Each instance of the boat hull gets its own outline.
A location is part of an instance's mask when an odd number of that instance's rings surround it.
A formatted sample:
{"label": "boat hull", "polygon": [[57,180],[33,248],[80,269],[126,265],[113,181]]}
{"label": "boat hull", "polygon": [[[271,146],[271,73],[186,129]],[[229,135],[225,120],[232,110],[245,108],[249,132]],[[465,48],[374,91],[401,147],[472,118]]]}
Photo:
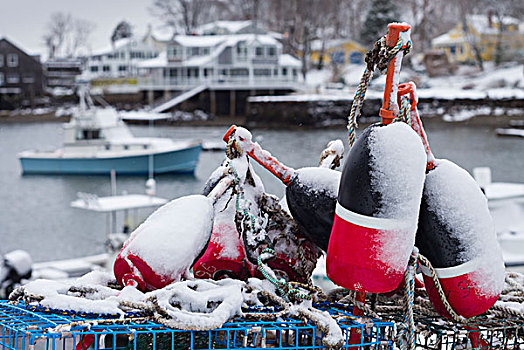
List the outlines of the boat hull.
{"label": "boat hull", "polygon": [[146,154],[112,157],[95,157],[91,158],[83,157],[58,157],[20,156],[20,160],[23,174],[61,174],[84,175],[105,175],[110,173],[113,168],[118,175],[147,175],[149,172],[150,156],[153,156],[153,162],[154,174],[177,173],[181,173],[190,174],[194,173],[202,147],[200,143],[186,148],[156,153],[150,155]]}

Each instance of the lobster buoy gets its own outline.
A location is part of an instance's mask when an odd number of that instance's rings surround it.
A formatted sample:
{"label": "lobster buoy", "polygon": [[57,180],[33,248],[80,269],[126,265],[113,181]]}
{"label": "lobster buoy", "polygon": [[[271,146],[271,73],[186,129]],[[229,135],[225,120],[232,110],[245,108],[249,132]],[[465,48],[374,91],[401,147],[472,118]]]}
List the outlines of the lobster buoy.
{"label": "lobster buoy", "polygon": [[132,285],[144,291],[159,289],[189,274],[189,270],[198,256],[203,253],[210,238],[213,219],[213,200],[205,196],[199,195],[192,195],[173,200],[161,207],[151,214],[131,235],[118,255],[114,265],[114,275],[121,286]]}
{"label": "lobster buoy", "polygon": [[[473,178],[463,169],[446,159],[438,159],[435,166],[426,176],[416,242],[421,254],[427,257],[433,266],[448,301],[457,314],[467,318],[481,314],[491,307],[497,300],[504,285],[504,263],[485,196]],[[421,266],[428,295],[435,308],[441,315],[449,317],[427,268]]]}
{"label": "lobster buoy", "polygon": [[345,288],[359,292],[382,293],[394,290],[402,280],[414,244],[420,203],[424,181],[426,158],[420,139],[414,131],[405,123],[394,123],[389,125],[376,124],[369,127],[362,133],[353,146],[344,165],[339,189],[335,215],[327,255],[327,276],[335,283]]}
{"label": "lobster buoy", "polygon": [[[421,253],[431,262],[449,304],[457,314],[467,318],[481,314],[491,307],[497,300],[504,285],[504,264],[501,250],[499,246],[486,199],[475,180],[466,171],[450,161],[443,159],[435,159],[432,153],[416,106],[417,102],[416,88],[415,83],[399,84],[399,99],[407,94],[411,104],[410,118],[412,127],[419,135],[426,151],[427,159],[427,170],[419,218],[419,223],[416,238],[416,245]],[[435,309],[443,316],[450,317],[443,304],[428,268],[421,266],[428,295]]]}

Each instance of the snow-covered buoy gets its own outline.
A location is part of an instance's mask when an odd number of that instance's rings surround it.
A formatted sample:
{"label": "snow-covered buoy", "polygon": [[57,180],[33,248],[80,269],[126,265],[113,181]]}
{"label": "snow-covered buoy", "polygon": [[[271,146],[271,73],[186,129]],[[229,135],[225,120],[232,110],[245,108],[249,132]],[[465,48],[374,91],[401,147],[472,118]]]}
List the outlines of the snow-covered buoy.
{"label": "snow-covered buoy", "polygon": [[[327,275],[335,283],[345,288],[359,292],[383,293],[394,290],[402,280],[414,244],[416,228],[425,172],[425,154],[417,134],[405,123],[391,123],[398,113],[399,109],[396,95],[403,51],[399,50],[388,66],[383,104],[379,114],[383,121],[367,128],[352,147],[343,168],[335,214],[327,255]],[[400,41],[400,49],[406,48],[410,41],[410,26],[404,23],[393,23],[388,26],[386,45],[392,49]]]}
{"label": "snow-covered buoy", "polygon": [[418,213],[424,180],[425,162],[425,154],[418,136],[404,123],[396,123],[386,126],[377,124],[369,127],[362,133],[353,146],[344,165],[338,193],[338,201],[327,254],[327,276],[335,283],[345,288],[359,292],[380,293],[392,291],[396,288],[402,279],[414,244]]}
{"label": "snow-covered buoy", "polygon": [[[432,264],[448,302],[456,313],[467,318],[481,314],[491,307],[498,298],[504,285],[504,264],[486,199],[477,183],[464,169],[446,159],[435,159],[430,149],[416,106],[416,86],[412,83],[399,85],[400,95],[410,94],[411,103],[410,119],[413,128],[420,136],[427,154],[427,170],[420,212],[416,243],[420,251]],[[421,266],[428,295],[436,310],[443,316],[450,316],[444,307],[429,270]]]}
{"label": "snow-covered buoy", "polygon": [[164,205],[151,214],[131,235],[125,243],[114,264],[114,273],[117,280],[122,286],[133,285],[143,291],[161,288],[188,275],[190,267],[205,248],[210,238],[213,220],[213,199],[200,195],[191,195],[176,199]]}

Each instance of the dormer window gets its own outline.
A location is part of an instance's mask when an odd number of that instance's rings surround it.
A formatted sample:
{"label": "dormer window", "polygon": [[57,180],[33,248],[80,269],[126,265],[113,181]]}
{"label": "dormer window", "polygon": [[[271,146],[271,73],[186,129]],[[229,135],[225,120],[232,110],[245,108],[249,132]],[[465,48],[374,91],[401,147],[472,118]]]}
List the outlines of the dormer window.
{"label": "dormer window", "polygon": [[255,55],[258,57],[264,56],[264,52],[263,47],[256,47],[255,50]]}
{"label": "dormer window", "polygon": [[247,47],[245,42],[239,42],[237,46],[237,56],[240,57],[247,57]]}
{"label": "dormer window", "polygon": [[270,56],[271,57],[276,55],[276,48],[272,46],[268,47],[268,56]]}

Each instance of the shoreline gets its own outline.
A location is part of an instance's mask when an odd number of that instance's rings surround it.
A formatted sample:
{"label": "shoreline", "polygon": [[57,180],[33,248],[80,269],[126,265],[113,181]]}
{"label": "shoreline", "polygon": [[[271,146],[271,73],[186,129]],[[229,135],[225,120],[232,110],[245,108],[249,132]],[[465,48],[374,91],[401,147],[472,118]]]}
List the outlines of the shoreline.
{"label": "shoreline", "polygon": [[[215,117],[208,120],[178,121],[162,120],[153,122],[157,126],[168,126],[172,127],[183,126],[203,127],[218,126],[228,126],[233,124],[246,125],[253,128],[260,129],[273,129],[280,128],[288,130],[297,129],[331,129],[345,127],[345,122],[339,119],[333,120],[325,124],[315,125],[290,124],[285,122],[281,123],[262,123],[250,122],[246,116],[240,116],[236,117]],[[524,110],[522,115],[516,115],[512,116],[502,115],[497,116],[489,115],[480,115],[459,121],[448,121],[444,120],[443,116],[435,116],[435,115],[423,117],[423,122],[428,125],[456,125],[479,126],[491,127],[495,128],[500,127],[509,127],[510,120],[524,120]],[[71,115],[55,116],[54,112],[37,115],[0,115],[0,124],[51,123],[67,123],[70,119]],[[379,118],[362,118],[358,125],[366,126],[377,122]],[[126,124],[133,125],[147,125],[149,121],[126,121]]]}

